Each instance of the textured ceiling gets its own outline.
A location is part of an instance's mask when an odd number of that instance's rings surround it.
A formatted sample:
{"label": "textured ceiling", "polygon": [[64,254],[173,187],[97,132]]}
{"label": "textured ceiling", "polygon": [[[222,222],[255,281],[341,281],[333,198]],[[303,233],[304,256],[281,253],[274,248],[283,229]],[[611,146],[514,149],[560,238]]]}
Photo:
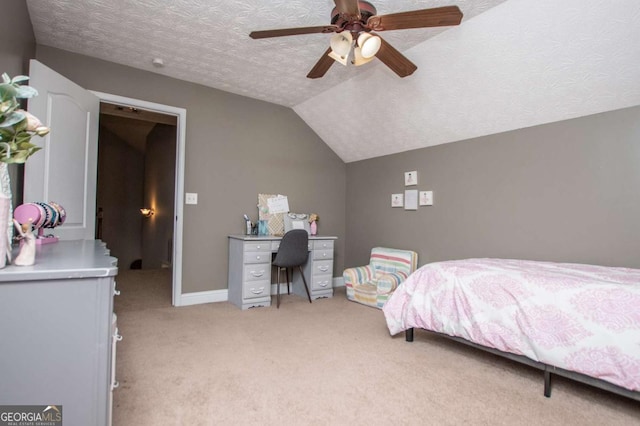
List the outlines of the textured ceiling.
{"label": "textured ceiling", "polygon": [[298,105],[294,109],[345,162],[353,161],[492,134],[633,106],[640,105],[640,0],[510,0],[466,22],[403,52],[414,59],[418,69],[411,77],[399,80],[382,67],[373,68]]}
{"label": "textured ceiling", "polygon": [[[37,43],[75,52],[291,107],[347,162],[633,105],[639,104],[640,0],[372,0],[380,14],[457,4],[465,14],[460,27],[390,31],[382,35],[419,67],[412,76],[400,79],[378,61],[359,67],[334,65],[323,79],[311,80],[305,76],[328,46],[329,35],[317,34],[253,40],[247,36],[253,30],[323,25],[328,23],[333,0],[27,0]],[[166,66],[158,70],[150,64],[154,57],[162,58]]]}
{"label": "textured ceiling", "polygon": [[[326,25],[330,23],[330,13],[335,4],[332,0],[37,0],[26,0],[38,43],[150,71],[282,105],[293,106],[363,71],[365,67],[344,67],[336,63],[322,79],[311,80],[305,77],[329,46],[330,34],[314,34],[254,40],[248,36],[252,30]],[[453,0],[373,0],[380,14],[450,5]],[[392,31],[385,34],[385,39],[402,51],[444,30],[438,28]],[[467,19],[505,0],[461,0],[457,2]],[[151,61],[156,57],[164,59],[165,67],[161,69],[153,68]]]}

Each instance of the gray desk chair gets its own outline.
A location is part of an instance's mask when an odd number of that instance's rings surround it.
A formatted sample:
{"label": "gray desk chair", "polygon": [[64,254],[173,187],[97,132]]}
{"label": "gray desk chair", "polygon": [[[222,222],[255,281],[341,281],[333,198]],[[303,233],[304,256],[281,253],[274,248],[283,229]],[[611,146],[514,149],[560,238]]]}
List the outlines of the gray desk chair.
{"label": "gray desk chair", "polygon": [[[309,301],[311,304],[310,292],[301,266],[307,262],[308,256],[308,234],[306,230],[300,229],[295,229],[284,234],[275,258],[272,263],[277,267],[277,307],[279,310],[280,298],[280,272],[285,269],[287,277],[287,286],[289,283],[288,268],[298,267],[308,296]],[[293,277],[293,269],[292,270],[292,279]]]}

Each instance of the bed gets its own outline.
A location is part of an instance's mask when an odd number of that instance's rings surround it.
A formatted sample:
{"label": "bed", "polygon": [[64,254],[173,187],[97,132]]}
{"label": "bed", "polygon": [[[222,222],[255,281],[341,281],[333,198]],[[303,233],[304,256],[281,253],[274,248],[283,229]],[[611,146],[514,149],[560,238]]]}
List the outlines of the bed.
{"label": "bed", "polygon": [[640,269],[619,268],[577,264],[501,259],[468,259],[427,264],[411,274],[389,299],[382,309],[391,335],[405,331],[407,341],[412,341],[414,328],[424,329],[524,363],[544,371],[544,395],[550,396],[552,375],[557,374],[596,386],[640,401]]}

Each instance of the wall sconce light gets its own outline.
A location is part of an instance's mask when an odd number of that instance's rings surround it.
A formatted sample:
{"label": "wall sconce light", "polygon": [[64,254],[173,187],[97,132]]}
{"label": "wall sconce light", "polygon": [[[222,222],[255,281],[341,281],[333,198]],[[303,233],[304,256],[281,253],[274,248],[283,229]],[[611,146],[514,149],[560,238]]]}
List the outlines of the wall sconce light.
{"label": "wall sconce light", "polygon": [[153,208],[141,208],[140,211],[142,215],[146,217],[150,217],[154,215],[155,212]]}

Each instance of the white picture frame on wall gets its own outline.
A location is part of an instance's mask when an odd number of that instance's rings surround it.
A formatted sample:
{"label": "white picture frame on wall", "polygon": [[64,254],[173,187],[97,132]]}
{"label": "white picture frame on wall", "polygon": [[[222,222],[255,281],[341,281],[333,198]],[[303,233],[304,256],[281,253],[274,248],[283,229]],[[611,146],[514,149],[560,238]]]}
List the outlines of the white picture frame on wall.
{"label": "white picture frame on wall", "polygon": [[414,189],[410,190],[405,190],[404,199],[404,209],[407,210],[417,210],[418,206],[418,190]]}
{"label": "white picture frame on wall", "polygon": [[391,207],[403,207],[404,203],[404,196],[401,192],[396,194],[392,194],[391,197]]}
{"label": "white picture frame on wall", "polygon": [[433,204],[433,191],[420,191],[419,194],[419,205],[422,206],[432,206]]}
{"label": "white picture frame on wall", "polygon": [[418,178],[417,171],[404,172],[405,186],[414,186],[418,184]]}

